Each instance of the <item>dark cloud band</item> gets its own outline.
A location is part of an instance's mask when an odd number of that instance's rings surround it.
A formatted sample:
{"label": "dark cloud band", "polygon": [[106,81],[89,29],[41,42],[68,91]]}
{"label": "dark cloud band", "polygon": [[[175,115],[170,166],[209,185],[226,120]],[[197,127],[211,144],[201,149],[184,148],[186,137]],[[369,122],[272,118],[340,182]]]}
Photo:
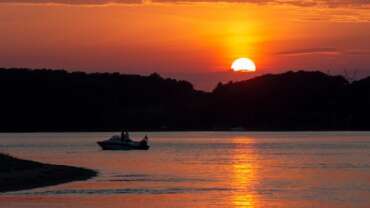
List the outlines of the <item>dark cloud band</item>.
{"label": "dark cloud band", "polygon": [[[335,7],[357,7],[370,8],[370,0],[148,0],[152,2],[167,3],[196,2],[204,2],[215,3],[219,2],[234,3],[243,3],[266,4],[286,4],[304,7],[320,6]],[[0,3],[52,3],[60,4],[83,5],[99,5],[113,3],[142,3],[144,0],[0,0]]]}
{"label": "dark cloud band", "polygon": [[333,48],[307,48],[305,49],[300,49],[288,51],[282,51],[275,54],[280,55],[299,55],[312,54],[316,54],[331,53],[329,54],[339,53],[339,51],[337,49]]}
{"label": "dark cloud band", "polygon": [[79,5],[100,5],[114,3],[121,3],[125,4],[136,3],[142,3],[142,0],[0,0],[0,3],[25,3],[40,4],[47,3],[60,4]]}
{"label": "dark cloud band", "polygon": [[370,50],[364,49],[341,50],[339,50],[335,48],[302,48],[304,49],[299,49],[287,51],[281,51],[274,54],[279,55],[288,56],[307,55],[319,54],[334,55],[346,55],[359,56],[370,55]]}

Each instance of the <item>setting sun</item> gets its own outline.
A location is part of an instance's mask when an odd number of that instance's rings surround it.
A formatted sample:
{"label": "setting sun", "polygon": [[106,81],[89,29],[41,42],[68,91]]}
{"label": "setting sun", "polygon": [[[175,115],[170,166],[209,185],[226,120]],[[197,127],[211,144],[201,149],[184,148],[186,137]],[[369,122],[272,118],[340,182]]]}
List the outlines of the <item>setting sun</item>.
{"label": "setting sun", "polygon": [[231,69],[236,72],[252,72],[256,71],[256,66],[254,62],[251,59],[247,58],[239,58],[235,60],[234,61],[231,66]]}

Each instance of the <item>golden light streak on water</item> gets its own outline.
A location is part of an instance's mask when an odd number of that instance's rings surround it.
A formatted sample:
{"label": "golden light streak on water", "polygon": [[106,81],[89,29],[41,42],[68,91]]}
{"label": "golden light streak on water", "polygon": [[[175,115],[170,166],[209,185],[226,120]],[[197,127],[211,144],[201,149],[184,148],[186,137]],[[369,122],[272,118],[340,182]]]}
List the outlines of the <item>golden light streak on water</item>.
{"label": "golden light streak on water", "polygon": [[232,155],[234,163],[232,166],[232,171],[231,184],[234,190],[232,197],[232,203],[233,207],[238,208],[256,208],[257,203],[257,199],[255,195],[249,191],[253,186],[257,183],[258,177],[256,158],[257,157],[256,153],[252,148],[247,151],[245,148],[239,148],[248,143],[253,143],[254,138],[250,137],[239,137],[232,140],[234,144],[235,141],[236,145]]}

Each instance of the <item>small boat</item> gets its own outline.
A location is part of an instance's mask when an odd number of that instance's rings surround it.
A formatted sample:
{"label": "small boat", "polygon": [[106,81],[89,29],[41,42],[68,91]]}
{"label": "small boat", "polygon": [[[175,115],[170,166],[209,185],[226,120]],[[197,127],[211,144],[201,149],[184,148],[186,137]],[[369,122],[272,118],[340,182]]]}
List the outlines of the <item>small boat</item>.
{"label": "small boat", "polygon": [[102,141],[98,141],[97,144],[104,150],[148,150],[150,146],[148,144],[148,139],[149,138],[145,137],[140,141],[134,141],[128,138],[124,139],[117,135],[115,135],[110,138],[110,139]]}

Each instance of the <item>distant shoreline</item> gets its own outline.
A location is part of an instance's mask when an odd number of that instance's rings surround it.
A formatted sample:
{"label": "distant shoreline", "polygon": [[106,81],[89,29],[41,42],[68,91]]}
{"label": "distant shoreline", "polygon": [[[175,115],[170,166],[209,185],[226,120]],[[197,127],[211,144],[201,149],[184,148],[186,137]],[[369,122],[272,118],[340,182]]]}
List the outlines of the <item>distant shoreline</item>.
{"label": "distant shoreline", "polygon": [[86,180],[91,178],[97,176],[97,172],[93,170],[77,167],[61,165],[48,164],[27,160],[20,159],[4,154],[0,153],[0,193],[23,190],[28,189],[50,186],[75,181]]}
{"label": "distant shoreline", "polygon": [[148,131],[197,131],[206,130],[221,131],[225,130],[276,131],[370,130],[370,107],[370,76],[356,81],[348,80],[341,76],[335,76],[318,71],[289,71],[277,74],[265,74],[242,81],[220,83],[210,92],[195,90],[189,81],[165,78],[156,73],[147,76],[115,73],[97,73],[71,72],[60,70],[34,69],[0,69],[0,89],[2,89],[2,102],[0,102],[0,132],[81,131],[108,131],[126,129],[133,131],[143,130]]}

